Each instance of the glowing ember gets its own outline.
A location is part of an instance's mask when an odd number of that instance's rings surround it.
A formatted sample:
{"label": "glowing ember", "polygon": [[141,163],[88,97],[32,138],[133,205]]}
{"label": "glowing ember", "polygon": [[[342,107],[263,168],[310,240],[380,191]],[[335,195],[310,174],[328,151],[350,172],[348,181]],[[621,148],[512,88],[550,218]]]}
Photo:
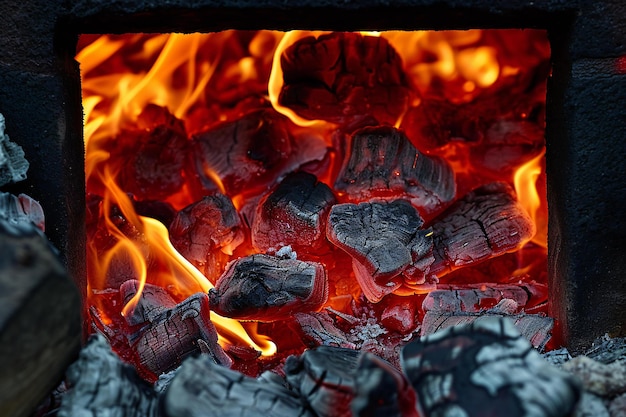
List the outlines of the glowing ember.
{"label": "glowing ember", "polygon": [[[82,36],[76,59],[81,63],[84,111],[88,208],[88,304],[95,324],[117,342],[113,345],[125,358],[138,363],[132,348],[137,329],[127,321],[148,303],[144,289],[163,294],[169,313],[185,321],[197,305],[205,305],[210,289],[215,307],[235,317],[256,319],[246,324],[211,312],[205,318],[215,326],[220,344],[238,368],[254,375],[312,343],[335,340],[338,345],[358,347],[367,342],[355,336],[356,325],[381,329],[370,340],[386,334],[387,343],[400,343],[425,314],[416,307],[438,281],[447,285],[521,282],[530,287],[545,280],[547,206],[543,181],[545,83],[550,51],[544,31],[475,31],[346,33],[322,32],[229,31],[207,34]],[[355,220],[350,213],[329,225],[329,213],[360,204],[373,208],[358,215],[359,230],[334,230]],[[236,264],[267,257],[276,270],[269,275],[265,263],[233,272]],[[391,201],[401,201],[416,220],[411,222],[395,214]],[[201,321],[184,324],[193,334],[183,334],[195,346],[195,333],[209,327]],[[514,185],[517,196],[508,191],[476,201],[487,189],[508,190]],[[530,305],[540,312],[546,291],[537,291]],[[236,304],[253,296],[264,293],[257,306]],[[286,276],[298,276],[308,287],[280,281]],[[121,297],[121,287],[133,281],[133,296]],[[315,264],[314,278],[304,279],[303,268]],[[175,326],[161,315],[151,326]],[[206,349],[206,343],[198,340],[198,350]],[[268,364],[259,364],[259,352]],[[237,314],[252,308],[254,314]]]}

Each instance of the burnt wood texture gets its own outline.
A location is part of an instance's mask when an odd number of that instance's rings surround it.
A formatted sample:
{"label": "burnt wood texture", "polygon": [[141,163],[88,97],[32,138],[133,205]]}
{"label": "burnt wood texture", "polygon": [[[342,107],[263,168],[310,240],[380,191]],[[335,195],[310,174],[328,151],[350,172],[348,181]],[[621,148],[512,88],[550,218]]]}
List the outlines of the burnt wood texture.
{"label": "burnt wood texture", "polygon": [[80,302],[79,295],[57,256],[56,252],[38,229],[26,222],[12,223],[0,219],[0,415],[20,417],[30,415],[41,400],[61,381],[64,372],[80,349],[81,333]]}

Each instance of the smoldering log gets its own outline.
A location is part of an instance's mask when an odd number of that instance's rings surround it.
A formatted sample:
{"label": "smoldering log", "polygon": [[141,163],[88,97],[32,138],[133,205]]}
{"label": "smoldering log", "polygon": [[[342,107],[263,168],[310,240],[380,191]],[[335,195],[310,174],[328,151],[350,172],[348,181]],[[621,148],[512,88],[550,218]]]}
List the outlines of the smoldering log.
{"label": "smoldering log", "polygon": [[5,132],[6,124],[4,116],[0,113],[0,186],[21,181],[25,179],[29,164],[25,157],[23,149],[17,144],[11,141],[9,137]]}
{"label": "smoldering log", "polygon": [[355,376],[355,395],[351,403],[352,415],[356,417],[419,417],[415,405],[416,401],[415,392],[402,373],[385,361],[373,354],[365,352],[360,356]]}
{"label": "smoldering log", "polygon": [[[403,281],[400,275],[411,265],[417,270],[418,265],[427,271],[430,263],[420,266],[419,262],[430,257],[427,248],[432,247],[432,239],[430,233],[420,230],[423,221],[416,209],[405,200],[395,200],[388,202],[370,202],[355,204],[349,203],[332,206],[327,227],[327,237],[331,242],[345,251],[353,257],[353,267],[356,277],[368,300],[376,302],[399,287]],[[418,254],[424,255],[420,259],[416,259]],[[421,271],[422,276],[426,271]]]}
{"label": "smoldering log", "polygon": [[[195,294],[177,304],[160,288],[147,284],[134,309],[126,318],[133,331],[125,334],[129,347],[136,357],[138,370],[148,379],[155,379],[158,375],[173,370],[181,364],[184,358],[201,352],[206,353],[219,365],[230,366],[232,361],[217,342],[217,332],[211,321],[208,296],[202,293]],[[136,293],[139,287],[135,280],[124,284],[120,291],[124,302],[128,302]],[[112,334],[101,324],[104,334]]]}
{"label": "smoldering log", "polygon": [[467,325],[451,327],[410,343],[403,348],[401,357],[402,369],[417,393],[417,406],[424,416],[446,415],[481,416],[545,416],[564,417],[570,415],[580,395],[580,387],[569,375],[544,361],[539,354],[520,334],[507,318],[483,317]]}
{"label": "smoldering log", "polygon": [[259,203],[251,229],[252,243],[258,251],[266,252],[271,249],[275,250],[285,246],[290,246],[297,252],[306,252],[319,249],[326,244],[325,233],[327,215],[336,199],[332,191],[326,184],[319,182],[314,175],[303,172],[298,172],[287,176],[272,192]]}
{"label": "smoldering log", "polygon": [[65,370],[79,351],[81,340],[81,304],[77,289],[63,267],[57,253],[40,230],[29,222],[13,224],[0,219],[0,370],[0,415],[22,417],[30,416],[41,400],[59,384]]}
{"label": "smoldering log", "polygon": [[283,319],[299,312],[309,312],[319,310],[328,298],[328,282],[324,268],[320,263],[302,261],[294,259],[287,259],[266,255],[253,255],[238,259],[228,264],[225,272],[218,280],[216,286],[208,292],[212,310],[223,316],[239,319],[269,322]]}
{"label": "smoldering log", "polygon": [[435,219],[432,225],[433,232],[435,261],[430,268],[430,273],[441,276],[456,269],[516,250],[535,235],[535,224],[524,209],[517,201],[513,190],[505,183],[490,183],[471,192],[456,202],[440,216]]}
{"label": "smoldering log", "polygon": [[186,207],[176,215],[169,228],[170,240],[175,248],[188,260],[214,283],[224,270],[232,252],[244,241],[244,226],[238,213],[231,200],[217,191]]}
{"label": "smoldering log", "polygon": [[351,416],[350,405],[355,393],[355,376],[360,352],[355,350],[328,346],[321,346],[305,351],[301,356],[291,356],[287,358],[284,368],[286,380],[302,397],[305,402],[321,417],[336,417]]}
{"label": "smoldering log", "polygon": [[427,212],[431,212],[454,198],[456,189],[454,173],[451,166],[442,158],[422,154],[412,144],[402,131],[389,126],[363,128],[354,133],[350,141],[350,151],[344,161],[335,184],[335,190],[346,193],[349,197],[361,200],[379,196],[386,196],[400,193],[409,196],[414,204]]}
{"label": "smoldering log", "polygon": [[8,222],[12,224],[16,224],[25,222],[33,224],[42,231],[45,231],[45,219],[43,210],[38,202],[25,194],[19,194],[17,197],[9,193],[0,192],[0,219]]}
{"label": "smoldering log", "polygon": [[357,33],[336,33],[307,37],[299,40],[285,50],[281,57],[281,65],[284,81],[279,98],[281,104],[292,109],[301,116],[308,119],[320,119],[340,124],[344,124],[364,115],[373,116],[378,122],[393,125],[406,109],[409,97],[409,88],[401,58],[385,38],[381,37],[364,36]]}
{"label": "smoldering log", "polygon": [[304,404],[299,397],[282,385],[269,378],[254,379],[232,370],[222,367],[203,357],[187,359],[180,368],[163,395],[162,404],[165,415],[169,417],[255,417],[263,416],[282,417],[316,417]]}
{"label": "smoldering log", "polygon": [[63,417],[90,416],[111,417],[129,417],[133,416],[152,417],[162,416],[159,410],[157,395],[153,388],[140,378],[131,366],[122,362],[120,358],[114,354],[102,335],[94,335],[80,353],[78,360],[67,369],[67,381],[70,388],[63,398],[58,416]]}

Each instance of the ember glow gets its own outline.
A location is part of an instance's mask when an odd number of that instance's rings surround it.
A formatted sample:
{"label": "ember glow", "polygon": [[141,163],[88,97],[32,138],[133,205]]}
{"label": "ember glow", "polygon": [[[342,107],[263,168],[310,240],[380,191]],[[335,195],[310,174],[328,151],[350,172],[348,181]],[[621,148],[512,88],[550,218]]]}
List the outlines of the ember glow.
{"label": "ember glow", "polygon": [[[522,282],[545,284],[547,211],[545,190],[535,184],[543,182],[545,82],[549,68],[549,45],[544,31],[524,30],[471,31],[344,33],[295,31],[228,31],[206,34],[170,34],[82,35],[77,48],[82,77],[88,208],[88,303],[94,323],[128,361],[141,362],[132,346],[141,331],[133,316],[155,326],[168,309],[198,293],[211,293],[211,303],[218,311],[231,311],[221,305],[232,290],[219,285],[227,280],[247,288],[238,275],[254,254],[272,255],[258,259],[279,269],[310,267],[312,294],[303,295],[299,288],[281,290],[284,304],[251,307],[245,316],[260,318],[245,323],[210,312],[207,318],[216,328],[221,347],[250,374],[263,370],[254,352],[279,359],[306,346],[291,339],[306,313],[326,308],[345,319],[367,304],[375,311],[394,311],[394,304],[417,303],[439,283]],[[407,237],[377,225],[393,212],[411,219],[410,239],[393,249],[381,240],[380,247],[409,258],[382,265],[375,248],[357,246],[343,228],[370,227],[350,222],[356,214],[374,216],[375,235],[398,241]],[[482,225],[489,253],[464,253],[456,237],[447,236],[453,226],[472,242],[477,238],[456,223],[461,212],[474,222],[487,211],[484,200],[503,207],[492,216],[507,218],[507,232]],[[302,211],[292,215],[284,198],[297,199],[282,182],[307,192],[323,193],[316,212],[305,214],[305,200],[299,203]],[[124,299],[121,285],[135,279],[137,287]],[[361,149],[350,149],[359,142],[369,143]],[[399,199],[412,204],[384,204]]]}

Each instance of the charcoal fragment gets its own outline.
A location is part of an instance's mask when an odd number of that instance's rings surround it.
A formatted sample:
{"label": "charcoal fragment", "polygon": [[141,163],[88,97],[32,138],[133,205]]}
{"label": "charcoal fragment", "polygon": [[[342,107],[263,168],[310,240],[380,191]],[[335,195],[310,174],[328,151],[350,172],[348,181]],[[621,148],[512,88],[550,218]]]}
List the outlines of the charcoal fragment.
{"label": "charcoal fragment", "polygon": [[519,333],[507,318],[483,317],[468,325],[451,327],[410,343],[403,348],[401,357],[402,369],[417,393],[417,407],[424,416],[462,415],[467,417],[492,416],[514,417],[521,416],[545,416],[564,417],[570,415],[580,395],[580,386],[564,372],[548,364]]}
{"label": "charcoal fragment", "polygon": [[280,59],[284,82],[279,98],[280,104],[290,108],[303,117],[309,119],[320,119],[336,123],[347,123],[364,115],[372,115],[381,123],[393,125],[405,110],[409,99],[409,90],[401,58],[384,37],[365,36],[357,33],[336,33],[307,37],[298,41],[285,50]]}
{"label": "charcoal fragment", "polygon": [[253,245],[260,251],[266,252],[271,249],[276,249],[286,246],[290,246],[298,253],[303,253],[318,250],[326,244],[325,234],[327,213],[336,200],[331,189],[327,185],[317,181],[314,175],[303,172],[299,172],[288,176],[266,197],[259,203],[251,230]]}
{"label": "charcoal fragment", "polygon": [[208,292],[212,310],[219,314],[231,318],[269,322],[284,319],[298,312],[309,312],[319,310],[328,298],[328,284],[325,270],[321,264],[291,259],[284,259],[267,255],[253,255],[238,259],[229,263],[224,273],[218,280],[216,286]]}
{"label": "charcoal fragment", "polygon": [[287,358],[284,369],[287,381],[303,398],[310,407],[321,417],[347,417],[351,415],[350,404],[354,396],[356,371],[360,352],[355,350],[328,346],[321,346],[305,351],[301,356],[291,356]]}
{"label": "charcoal fragment", "polygon": [[346,193],[349,198],[364,200],[374,197],[386,197],[400,193],[411,199],[413,204],[426,212],[431,213],[454,198],[456,190],[454,174],[451,166],[442,158],[422,154],[413,146],[403,132],[387,125],[378,127],[366,127],[354,132],[350,142],[350,151],[345,159],[334,186],[337,191]]}
{"label": "charcoal fragment", "polygon": [[186,207],[176,215],[169,228],[170,240],[175,248],[207,277],[214,283],[224,270],[232,252],[244,241],[244,226],[231,200],[223,194],[217,192],[211,195],[206,196],[201,200]]}
{"label": "charcoal fragment", "polygon": [[[419,263],[423,259],[429,258],[429,251],[424,249],[432,246],[432,239],[429,232],[420,231],[423,221],[418,212],[411,204],[403,200],[386,201],[355,204],[349,203],[334,205],[330,212],[327,230],[327,237],[331,242],[345,251],[353,257],[353,269],[360,285],[368,300],[376,302],[399,287],[403,281],[401,274],[410,266],[416,270],[423,269],[427,271],[429,267],[429,262]],[[419,254],[423,254],[424,258],[416,259]],[[423,277],[425,271],[419,271]],[[413,284],[419,280],[411,280]],[[417,275],[415,271],[410,272]]]}
{"label": "charcoal fragment", "polygon": [[25,159],[23,149],[17,144],[11,141],[9,137],[5,132],[6,125],[4,116],[0,113],[0,186],[21,181],[26,178],[26,173],[29,167],[29,162]]}
{"label": "charcoal fragment", "polygon": [[264,416],[279,417],[316,417],[313,413],[305,407],[299,397],[274,379],[265,377],[257,379],[248,377],[236,371],[217,365],[205,357],[188,358],[182,366],[167,388],[161,400],[166,417],[252,417]]}
{"label": "charcoal fragment", "polygon": [[533,237],[536,229],[534,223],[523,207],[518,203],[511,187],[503,183],[490,183],[474,190],[456,202],[441,215],[434,220],[432,225],[434,242],[434,261],[429,272],[440,277],[453,270],[516,250]]}

